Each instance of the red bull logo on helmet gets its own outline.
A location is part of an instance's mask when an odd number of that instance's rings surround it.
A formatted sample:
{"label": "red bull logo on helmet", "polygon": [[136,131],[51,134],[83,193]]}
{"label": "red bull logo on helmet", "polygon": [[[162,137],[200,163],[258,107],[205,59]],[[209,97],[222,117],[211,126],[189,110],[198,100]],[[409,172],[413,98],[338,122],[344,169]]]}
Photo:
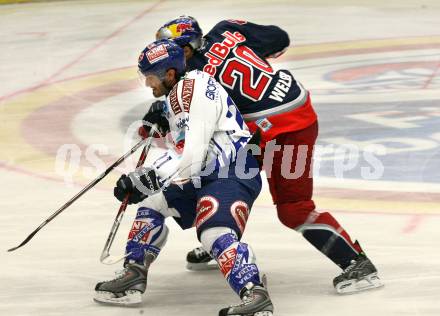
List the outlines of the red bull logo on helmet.
{"label": "red bull logo on helmet", "polygon": [[188,23],[180,23],[176,25],[176,32],[180,35],[186,30],[191,30],[192,28],[192,24]]}

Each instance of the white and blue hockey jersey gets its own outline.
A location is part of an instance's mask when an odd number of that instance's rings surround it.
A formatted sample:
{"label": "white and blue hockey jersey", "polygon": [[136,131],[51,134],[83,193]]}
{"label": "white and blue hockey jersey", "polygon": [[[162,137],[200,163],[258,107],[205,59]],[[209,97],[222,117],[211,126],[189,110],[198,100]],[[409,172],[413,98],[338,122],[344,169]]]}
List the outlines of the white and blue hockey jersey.
{"label": "white and blue hockey jersey", "polygon": [[223,87],[212,77],[205,73],[198,70],[194,70],[186,74],[184,78],[175,85],[167,97],[166,102],[166,112],[170,127],[173,143],[167,151],[152,164],[161,182],[165,183],[172,180],[177,182],[200,176],[203,169],[205,173],[208,169],[212,172],[236,160],[238,151],[245,146],[251,137],[250,133],[241,115]]}

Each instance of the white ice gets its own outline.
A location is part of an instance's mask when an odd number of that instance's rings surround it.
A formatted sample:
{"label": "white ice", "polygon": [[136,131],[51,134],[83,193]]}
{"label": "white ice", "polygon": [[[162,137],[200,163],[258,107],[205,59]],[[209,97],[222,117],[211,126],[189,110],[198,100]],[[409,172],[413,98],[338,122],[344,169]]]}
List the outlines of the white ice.
{"label": "white ice", "polygon": [[[440,64],[440,4],[437,0],[363,1],[346,0],[250,1],[96,1],[68,1],[0,6],[0,315],[216,315],[220,308],[238,301],[219,272],[190,272],[184,269],[186,252],[198,245],[194,230],[183,231],[170,220],[170,240],[150,271],[148,288],[143,305],[137,308],[105,307],[92,302],[95,282],[111,278],[114,270],[121,267],[100,265],[99,256],[119,205],[112,195],[112,186],[119,173],[114,173],[70,207],[42,230],[24,247],[10,254],[5,251],[20,242],[48,216],[83,187],[91,178],[82,172],[91,165],[84,162],[86,146],[100,144],[109,151],[103,157],[107,165],[123,153],[124,133],[131,122],[142,117],[151,95],[140,88],[119,92],[98,100],[92,89],[103,80],[115,81],[112,75],[136,82],[136,58],[145,45],[153,40],[156,29],[164,22],[181,14],[195,15],[206,32],[218,21],[227,18],[243,19],[262,24],[276,24],[288,31],[293,41],[290,55],[279,61],[278,67],[287,66],[316,95],[315,106],[322,122],[321,143],[325,143],[330,133],[347,127],[346,137],[364,137],[364,132],[375,133],[375,128],[356,129],[358,121],[394,131],[392,136],[411,140],[414,151],[393,162],[394,167],[402,170],[401,178],[419,165],[424,163],[426,172],[401,184],[395,179],[341,181],[325,174],[317,180],[315,199],[320,210],[330,210],[354,239],[358,239],[377,267],[385,285],[382,289],[349,296],[337,296],[332,286],[332,279],[341,271],[296,233],[280,224],[266,188],[253,209],[244,238],[255,249],[261,269],[268,275],[270,293],[275,306],[275,315],[399,316],[406,315],[440,315],[440,195],[439,118],[440,100],[439,86]],[[414,86],[395,85],[372,95],[361,90],[344,92],[342,84],[324,78],[324,74],[334,70],[383,63],[401,63],[410,61],[432,65],[418,72],[426,85]],[[420,112],[434,123],[413,133],[413,127],[397,129],[382,125],[372,118],[366,121],[347,117],[359,111],[352,104],[371,102],[368,113],[384,112],[383,102],[408,102],[428,108]],[[56,149],[63,145],[65,132],[81,144],[81,168],[74,175],[75,184],[68,183],[56,170]],[[136,209],[129,207],[112,250],[116,254],[121,253]],[[384,78],[396,80],[401,84],[407,82],[406,71],[388,72]],[[321,53],[339,49],[341,53],[305,59],[295,58],[295,54]],[[65,96],[65,103],[52,107],[44,106]],[[340,116],[331,113],[331,106],[338,107],[345,114]],[[419,48],[408,50],[402,46],[414,45],[420,39]],[[339,95],[326,94],[329,89],[340,91]],[[108,71],[126,67],[126,73]],[[91,90],[79,98],[75,92]],[[357,53],[342,53],[357,48]],[[372,48],[368,55],[361,52]]]}

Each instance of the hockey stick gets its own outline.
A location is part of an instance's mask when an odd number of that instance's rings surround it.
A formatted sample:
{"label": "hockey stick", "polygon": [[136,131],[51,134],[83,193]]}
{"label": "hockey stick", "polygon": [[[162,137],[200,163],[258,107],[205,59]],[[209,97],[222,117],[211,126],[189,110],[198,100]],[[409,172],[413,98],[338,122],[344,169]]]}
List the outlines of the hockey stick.
{"label": "hockey stick", "polygon": [[108,174],[119,165],[128,157],[132,154],[138,149],[140,148],[145,141],[145,139],[140,140],[132,149],[117,160],[100,175],[96,179],[91,182],[61,207],[48,218],[37,228],[20,244],[18,246],[8,249],[8,252],[11,252],[23,246],[29,242],[37,233],[39,231],[46,225],[67,208],[71,205],[85,193],[93,187],[98,183]]}
{"label": "hockey stick", "polygon": [[[111,247],[120,224],[126,208],[128,203],[129,195],[127,195],[123,201],[120,207],[105,245],[100,257],[101,263],[108,265],[112,265],[121,261],[131,254],[131,252],[120,255],[110,255],[109,251]],[[145,159],[148,152],[147,144],[142,153],[138,163],[137,167],[140,167],[143,163]],[[161,186],[166,188],[178,174],[177,173]]]}
{"label": "hockey stick", "polygon": [[[118,256],[110,256],[110,250],[119,227],[128,204],[129,196],[130,198],[130,192],[124,199],[121,204],[108,237],[103,250],[100,257],[100,260],[103,264],[110,265],[114,264],[124,259],[131,253]],[[138,162],[136,168],[142,166],[145,161],[147,155],[151,144],[151,140],[144,148],[141,154]],[[152,139],[151,135],[149,138]]]}

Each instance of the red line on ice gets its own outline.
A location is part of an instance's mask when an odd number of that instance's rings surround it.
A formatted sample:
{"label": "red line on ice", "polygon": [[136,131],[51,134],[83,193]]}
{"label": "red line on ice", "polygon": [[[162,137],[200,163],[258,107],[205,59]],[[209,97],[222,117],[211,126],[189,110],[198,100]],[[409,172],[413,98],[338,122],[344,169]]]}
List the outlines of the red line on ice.
{"label": "red line on ice", "polygon": [[33,86],[18,90],[0,97],[0,102],[4,100],[8,99],[20,94],[32,91],[45,86],[49,84],[53,83],[52,80],[76,64],[85,57],[118,35],[129,26],[141,18],[155,9],[158,5],[167,0],[160,0],[155,3],[137,15],[129,21],[123,25],[107,36],[99,42],[84,52],[79,56],[59,69],[54,73],[46,79],[39,83]]}
{"label": "red line on ice", "polygon": [[440,63],[439,61],[436,68],[431,75],[424,84],[421,88],[422,89],[427,89],[429,86],[433,81],[435,77],[439,74],[440,70]]}
{"label": "red line on ice", "polygon": [[[98,102],[115,95],[129,91],[136,87],[136,80],[123,80],[95,88],[84,90],[72,95],[68,95],[61,98],[38,109],[27,116],[21,124],[21,133],[26,142],[38,150],[55,157],[61,145],[66,144],[77,144],[83,152],[86,146],[77,139],[72,132],[71,127],[71,123],[77,114],[88,107],[92,106]],[[106,157],[105,162],[111,161],[115,157]]]}
{"label": "red line on ice", "polygon": [[403,228],[402,233],[407,234],[411,233],[415,231],[422,221],[424,216],[420,215],[416,214],[418,215],[413,215],[409,220],[406,226]]}
{"label": "red line on ice", "polygon": [[[0,161],[0,169],[3,169],[8,171],[15,172],[33,177],[42,179],[58,183],[65,183],[64,179],[51,176],[44,175],[40,173],[36,173],[20,167],[13,165],[11,165],[6,162]],[[80,188],[85,187],[86,183],[74,181],[73,184],[76,187]],[[94,187],[95,190],[104,191],[110,191],[110,189],[108,188],[99,187],[99,185]]]}
{"label": "red line on ice", "polygon": [[118,35],[125,29],[148,13],[155,9],[157,6],[165,0],[160,0],[149,7],[120,27],[106,37],[95,45],[83,53],[78,57],[69,63],[62,67],[48,78],[44,81],[49,82],[53,79],[58,76],[62,73],[76,64],[85,57]]}

